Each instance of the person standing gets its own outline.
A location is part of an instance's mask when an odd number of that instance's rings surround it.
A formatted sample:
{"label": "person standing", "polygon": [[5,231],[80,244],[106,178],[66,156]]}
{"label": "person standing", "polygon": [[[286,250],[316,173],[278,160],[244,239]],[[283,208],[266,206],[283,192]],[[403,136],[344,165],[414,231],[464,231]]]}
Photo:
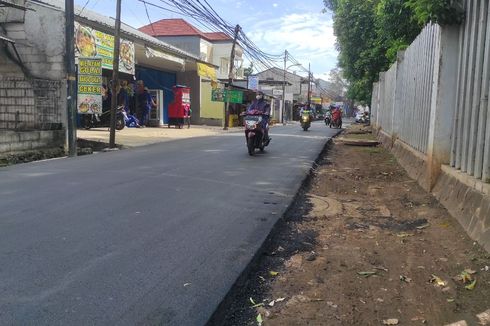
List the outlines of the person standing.
{"label": "person standing", "polygon": [[188,128],[190,128],[190,124],[191,116],[192,111],[190,106],[189,104],[185,104],[184,108],[184,112],[185,122],[187,124]]}
{"label": "person standing", "polygon": [[144,83],[141,79],[137,81],[136,92],[136,116],[140,122],[141,127],[144,127],[143,119],[146,108],[147,98],[144,90],[145,88]]}

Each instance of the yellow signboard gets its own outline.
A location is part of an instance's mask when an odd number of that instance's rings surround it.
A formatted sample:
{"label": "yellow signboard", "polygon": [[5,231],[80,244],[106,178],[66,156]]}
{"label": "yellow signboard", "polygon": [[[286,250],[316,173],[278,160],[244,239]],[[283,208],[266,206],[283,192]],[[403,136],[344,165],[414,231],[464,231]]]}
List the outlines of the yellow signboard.
{"label": "yellow signboard", "polygon": [[77,103],[78,113],[86,114],[102,113],[102,75],[101,77],[102,69],[102,60],[99,58],[79,58]]}
{"label": "yellow signboard", "polygon": [[204,63],[197,63],[197,69],[198,75],[202,77],[207,78],[213,81],[217,81],[216,69],[213,67]]}
{"label": "yellow signboard", "polygon": [[[102,32],[90,27],[75,22],[75,52],[76,58],[85,57],[96,57],[102,59],[102,68],[112,70],[113,66],[114,40],[114,36]],[[122,72],[134,75],[135,73],[135,52],[134,43],[124,39],[120,39],[120,50],[119,71]],[[90,72],[82,72],[85,73],[90,74]]]}

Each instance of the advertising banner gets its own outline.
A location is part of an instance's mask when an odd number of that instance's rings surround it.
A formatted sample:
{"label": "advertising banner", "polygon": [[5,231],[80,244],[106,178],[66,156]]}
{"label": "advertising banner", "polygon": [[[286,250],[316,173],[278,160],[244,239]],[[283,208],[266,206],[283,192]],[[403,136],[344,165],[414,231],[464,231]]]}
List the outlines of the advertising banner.
{"label": "advertising banner", "polygon": [[78,113],[83,114],[87,114],[102,113],[102,59],[98,58],[84,58],[80,57],[78,65],[78,79],[77,102]]}
{"label": "advertising banner", "polygon": [[248,79],[248,86],[247,88],[251,90],[256,91],[259,89],[259,80],[258,76],[249,76]]}
{"label": "advertising banner", "polygon": [[[114,36],[104,33],[90,27],[75,22],[75,55],[77,58],[82,57],[94,57],[101,58],[102,62],[102,68],[112,70],[113,66]],[[133,75],[135,74],[135,52],[134,43],[130,41],[121,38],[120,43],[120,56],[119,71],[125,73]]]}
{"label": "advertising banner", "polygon": [[199,76],[210,79],[212,81],[217,81],[216,69],[212,66],[202,63],[197,62],[197,71]]}
{"label": "advertising banner", "polygon": [[212,101],[219,102],[239,103],[239,104],[243,103],[243,93],[242,91],[221,89],[213,89],[211,99],[212,97]]}

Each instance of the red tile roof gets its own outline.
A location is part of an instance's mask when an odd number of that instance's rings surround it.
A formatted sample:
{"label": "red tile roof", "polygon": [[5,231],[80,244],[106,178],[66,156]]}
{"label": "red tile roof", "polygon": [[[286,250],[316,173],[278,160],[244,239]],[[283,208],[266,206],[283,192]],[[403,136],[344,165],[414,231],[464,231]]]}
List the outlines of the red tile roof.
{"label": "red tile roof", "polygon": [[187,22],[183,19],[164,19],[142,27],[138,29],[138,30],[147,34],[155,37],[164,36],[199,36],[209,41],[224,41],[228,40],[232,41],[232,39],[224,33],[222,32],[204,33]]}
{"label": "red tile roof", "polygon": [[233,39],[229,36],[222,32],[213,32],[211,33],[203,33],[205,37],[209,40],[214,41],[233,41]]}

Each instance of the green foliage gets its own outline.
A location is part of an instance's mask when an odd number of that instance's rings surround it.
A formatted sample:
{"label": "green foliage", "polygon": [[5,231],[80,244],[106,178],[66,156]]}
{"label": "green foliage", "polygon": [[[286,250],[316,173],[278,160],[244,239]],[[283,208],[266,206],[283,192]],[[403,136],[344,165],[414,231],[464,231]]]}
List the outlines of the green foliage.
{"label": "green foliage", "polygon": [[244,76],[247,77],[253,74],[254,66],[253,68],[253,63],[251,62],[249,66],[250,67],[245,68],[244,71]]}
{"label": "green foliage", "polygon": [[423,25],[430,22],[437,23],[441,25],[447,25],[460,24],[464,18],[464,10],[460,0],[407,0],[405,6],[414,11],[414,18],[419,24]]}
{"label": "green foliage", "polygon": [[325,12],[329,11],[333,12],[334,22],[334,29],[337,40],[336,46],[339,51],[339,65],[349,85],[348,95],[351,99],[369,103],[371,95],[372,85],[378,78],[379,72],[386,71],[396,59],[398,51],[406,49],[417,36],[425,24],[430,21],[442,24],[459,23],[463,18],[463,12],[457,0],[324,0]]}

